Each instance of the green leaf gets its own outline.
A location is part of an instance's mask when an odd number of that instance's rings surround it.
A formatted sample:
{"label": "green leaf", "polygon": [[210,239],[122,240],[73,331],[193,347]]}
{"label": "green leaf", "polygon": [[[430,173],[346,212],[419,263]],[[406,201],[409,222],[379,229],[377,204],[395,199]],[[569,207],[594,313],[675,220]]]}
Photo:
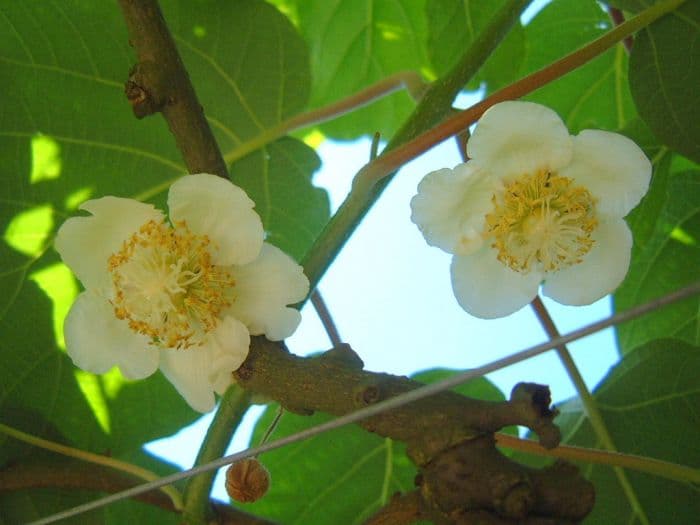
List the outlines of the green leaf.
{"label": "green leaf", "polygon": [[[629,273],[614,295],[616,310],[624,310],[678,289],[697,280],[700,266],[700,202],[697,197],[700,193],[700,172],[691,171],[670,176],[670,181],[663,175],[654,178],[649,198],[658,203],[650,206],[662,207],[658,215],[640,215],[631,224],[635,234],[635,239]],[[618,340],[621,353],[626,354],[644,343],[658,338],[671,337],[682,339],[692,344],[700,344],[700,300],[692,298],[617,327]],[[648,231],[638,238],[635,232],[642,229]],[[667,196],[663,195],[667,186]],[[653,233],[648,233],[653,225]]]}
{"label": "green leaf", "polygon": [[[464,52],[480,33],[492,18],[505,4],[505,0],[486,2],[476,2],[472,0],[436,0],[426,4],[426,15],[428,26],[428,54],[437,77],[442,76],[460,59]],[[517,22],[510,32],[468,85],[470,89],[478,89],[481,82],[486,82],[488,92],[493,92],[517,78],[525,56],[525,40],[523,27]]]}
{"label": "green leaf", "polygon": [[[697,379],[700,369],[700,348],[675,340],[656,340],[627,355],[614,367],[595,392],[595,398],[618,451],[696,467],[700,464],[700,450],[697,446],[697,430],[700,426],[700,413],[696,408],[700,402],[700,389]],[[697,489],[690,486],[634,471],[628,470],[626,474],[649,523],[695,523],[700,509]],[[596,505],[586,524],[641,523],[633,518],[633,513],[612,469],[602,465],[589,465],[581,468],[596,487]],[[560,406],[562,414],[558,419],[567,444],[599,448],[599,444],[577,400]]]}
{"label": "green leaf", "polygon": [[700,50],[698,44],[700,37],[700,2],[687,1],[671,14],[663,17],[646,28],[636,36],[630,60],[629,72],[630,88],[639,113],[659,139],[668,146],[695,161],[700,163],[700,107],[697,96],[697,88],[700,83]]}
{"label": "green leaf", "polygon": [[[125,98],[123,84],[135,59],[119,7],[112,3],[63,0],[59,2],[4,2],[0,7],[0,76],[6,80],[0,122],[0,223],[3,227],[0,249],[0,313],[3,365],[0,369],[0,413],[9,408],[42,415],[70,445],[95,451],[118,453],[140,447],[144,442],[172,433],[192,421],[196,415],[159,373],[144,381],[126,382],[116,369],[100,377],[77,370],[63,351],[62,323],[80,287],[52,249],[54,231],[86,199],[105,195],[132,196],[164,207],[165,191],[185,170],[173,140],[160,115],[137,121]],[[301,110],[308,99],[309,63],[305,44],[285,17],[263,1],[169,0],[162,2],[164,13],[213,128],[224,149],[230,149]],[[327,202],[311,185],[310,176],[317,162],[300,144],[283,141],[267,148],[268,162],[237,171],[241,178],[266,180],[266,169],[294,161],[285,189],[294,199],[275,199],[274,209],[258,206],[269,213],[268,234],[299,256],[327,216]],[[305,229],[278,217],[299,215]]]}
{"label": "green leaf", "polygon": [[327,191],[311,186],[310,176],[320,165],[320,160],[314,150],[297,140],[287,137],[274,142],[247,156],[234,164],[231,169],[231,177],[234,182],[244,188],[248,194],[256,203],[256,209],[262,218],[265,229],[269,232],[267,240],[283,250],[298,261],[303,257],[329,218],[330,212]]}
{"label": "green leaf", "polygon": [[[306,525],[335,523],[360,524],[387,502],[393,493],[412,490],[416,470],[406,456],[402,444],[369,433],[355,426],[350,426],[334,430],[323,435],[267,453],[259,459],[270,472],[272,481],[270,491],[258,502],[246,506],[245,510],[289,525],[300,524]],[[306,417],[285,412],[271,439],[279,438],[328,421],[332,417],[320,413]],[[251,444],[258,443],[271,422],[277,409],[276,405],[269,407],[256,426]]]}
{"label": "green leaf", "polygon": [[[299,28],[310,48],[313,83],[311,106],[320,107],[346,97],[394,73],[409,70],[419,72],[427,63],[424,46],[426,31],[423,14],[424,0],[401,1],[397,0],[340,0],[332,2],[325,0],[302,0],[294,6]],[[373,103],[368,107],[321,126],[323,132],[335,138],[349,139],[379,131],[385,138],[390,137],[415,106],[406,92],[400,92]]]}
{"label": "green leaf", "polygon": [[202,2],[187,0],[168,0],[162,2],[164,14],[211,125],[224,152],[261,133],[303,109],[309,97],[310,73],[308,51],[303,41],[289,21],[270,5],[262,1],[244,1],[210,0]]}
{"label": "green leaf", "polygon": [[[81,504],[95,498],[97,494],[85,491],[45,489],[33,489],[14,492],[0,492],[0,523],[10,525],[27,523]],[[61,524],[72,525],[105,525],[103,509],[98,509],[62,521]]]}
{"label": "green leaf", "polygon": [[[618,130],[636,115],[627,84],[627,56],[623,46],[619,44],[592,61],[545,86],[524,98],[551,107],[561,116],[572,134],[586,128]],[[595,0],[568,1],[564,0],[555,0],[549,4],[525,27],[526,53],[524,72],[528,74],[543,67],[595,39],[610,29],[611,21]]]}

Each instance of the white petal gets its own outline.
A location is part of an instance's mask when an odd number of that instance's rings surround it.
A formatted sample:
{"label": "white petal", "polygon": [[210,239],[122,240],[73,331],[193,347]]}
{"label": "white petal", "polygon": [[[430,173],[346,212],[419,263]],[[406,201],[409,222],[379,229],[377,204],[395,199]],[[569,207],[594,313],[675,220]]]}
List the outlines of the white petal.
{"label": "white petal", "polygon": [[623,280],[629,267],[632,244],[632,235],[627,225],[623,219],[613,219],[608,222],[600,223],[593,236],[595,243],[590,252],[584,257],[582,262],[547,276],[542,290],[544,294],[563,304],[570,305],[584,305],[592,303],[615,290]]}
{"label": "white petal", "polygon": [[245,360],[249,352],[250,338],[248,330],[243,323],[232,317],[225,317],[210,336],[210,343],[213,349],[213,358],[210,364],[209,378],[214,390],[222,395],[232,381],[232,372],[238,369]]}
{"label": "white petal", "polygon": [[95,288],[106,294],[111,285],[111,281],[108,271],[108,258],[122,247],[122,243],[149,220],[163,221],[163,214],[151,205],[128,199],[107,196],[99,199],[84,202],[79,208],[90,212],[92,216],[74,217],[66,220],[58,230],[55,241],[55,247],[64,262],[70,267],[86,288]]}
{"label": "white petal", "polygon": [[150,375],[157,369],[159,349],[149,344],[149,339],[144,335],[133,332],[125,321],[117,319],[111,304],[91,289],[80,294],[71,308],[65,320],[64,329],[67,351],[76,366],[84,370],[100,374],[106,372],[114,366],[119,366],[124,376],[131,379],[141,379]]}
{"label": "white petal", "polygon": [[232,315],[244,323],[252,335],[265,334],[269,340],[281,340],[292,334],[301,320],[300,314],[296,309],[285,306],[301,301],[308,293],[309,283],[300,266],[282,251],[265,242],[259,257],[250,264],[229,269],[235,281],[235,299],[230,310]]}
{"label": "white petal", "polygon": [[490,319],[507,316],[529,303],[535,296],[541,281],[541,275],[538,271],[525,274],[514,271],[496,259],[496,251],[490,247],[486,247],[476,253],[466,256],[454,256],[451,265],[451,272],[453,291],[461,307],[469,313],[479,318]]}
{"label": "white petal", "polygon": [[214,263],[218,265],[245,264],[255,259],[259,254],[264,236],[264,231],[260,217],[253,209],[254,203],[241,188],[220,177],[204,173],[182,177],[171,186],[168,197],[169,214],[172,222],[185,221],[190,230],[196,234],[206,235],[213,241],[212,258]]}
{"label": "white petal", "polygon": [[585,130],[573,138],[574,154],[571,164],[559,172],[561,175],[572,178],[585,187],[598,199],[597,208],[603,214],[623,217],[636,206],[647,191],[652,171],[651,163],[641,149],[631,140],[621,134],[597,130]]}
{"label": "white petal", "polygon": [[213,387],[209,378],[210,363],[213,352],[211,347],[207,345],[190,347],[186,349],[161,349],[160,369],[163,373],[192,408],[200,412],[207,412],[213,409],[215,402]]}
{"label": "white petal", "polygon": [[484,227],[485,217],[492,207],[491,199],[496,188],[494,183],[482,170],[478,170],[472,163],[457,165],[453,170],[443,169],[432,172],[425,176],[418,186],[418,193],[411,201],[412,214],[411,219],[418,227],[429,244],[440,248],[449,253],[464,254],[472,253],[480,248],[482,243],[481,233]]}
{"label": "white petal", "polygon": [[494,105],[484,113],[468,142],[467,148],[469,157],[499,178],[509,178],[526,174],[531,174],[541,169],[556,170],[569,163],[572,153],[571,138],[566,127],[558,115],[549,108],[535,103],[518,101],[509,101]]}

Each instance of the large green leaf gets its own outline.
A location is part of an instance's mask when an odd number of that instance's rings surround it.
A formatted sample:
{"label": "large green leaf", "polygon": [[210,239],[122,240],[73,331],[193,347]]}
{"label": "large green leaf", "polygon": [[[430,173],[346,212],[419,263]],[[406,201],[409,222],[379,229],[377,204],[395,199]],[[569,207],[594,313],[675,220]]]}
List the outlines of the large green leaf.
{"label": "large green leaf", "polygon": [[[606,377],[595,393],[595,398],[616,446],[620,451],[696,467],[700,464],[700,450],[697,446],[697,430],[700,426],[700,413],[697,409],[700,399],[700,386],[697,380],[700,369],[700,349],[675,340],[657,340],[626,356]],[[625,473],[649,523],[696,524],[700,506],[696,487],[629,470]],[[643,523],[634,517],[629,502],[622,490],[612,469],[606,466],[588,465],[583,470],[596,486],[596,505],[586,524]],[[560,406],[562,413],[558,420],[567,444],[597,448],[601,447],[577,400]]]}
{"label": "large green leaf", "polygon": [[[635,230],[646,230],[644,235],[635,239],[629,273],[615,295],[616,309],[623,310],[670,292],[696,281],[700,275],[700,247],[698,243],[700,236],[700,173],[695,170],[669,176],[662,174],[654,178],[650,194],[647,198],[657,203],[655,207],[662,206],[658,215],[635,216],[631,224]],[[643,318],[625,323],[617,328],[619,346],[622,353],[628,353],[645,342],[664,337],[676,337],[697,345],[700,341],[700,300],[692,298],[648,315]]]}
{"label": "large green leaf", "polygon": [[[323,106],[348,96],[394,73],[407,70],[420,71],[427,63],[424,47],[426,30],[423,12],[425,0],[412,0],[408,2],[397,0],[304,0],[295,2],[276,0],[282,7],[293,12],[300,30],[310,47],[313,78],[311,105],[315,107]],[[406,92],[400,92],[373,103],[368,107],[322,126],[323,132],[335,138],[349,139],[378,131],[385,137],[390,137],[411,111],[414,105]]]}
{"label": "large green leaf", "polygon": [[297,140],[287,137],[274,142],[247,156],[234,164],[231,170],[231,176],[233,181],[243,187],[257,204],[256,208],[262,219],[265,228],[269,233],[267,241],[274,244],[296,259],[301,259],[328,219],[330,214],[327,191],[312,187],[309,180],[310,176],[320,165],[320,160],[314,150]]}
{"label": "large green leaf", "polygon": [[[141,382],[126,382],[116,370],[99,377],[76,370],[62,349],[62,321],[80,287],[51,247],[54,232],[84,199],[106,195],[133,196],[164,205],[164,190],[186,171],[165,123],[158,115],[138,121],[133,117],[122,88],[135,57],[117,4],[101,2],[31,0],[0,3],[0,75],[6,84],[0,118],[0,222],[4,241],[0,243],[0,322],[2,326],[2,366],[0,370],[0,413],[10,408],[41,414],[71,446],[115,453],[135,449],[144,442],[171,433],[192,421],[196,415],[159,373]],[[263,1],[221,1],[165,0],[162,8],[223,149],[230,150],[305,107],[310,71],[305,45],[286,18]],[[317,162],[302,146],[283,141],[266,148],[267,163],[235,168],[253,189],[259,179],[277,188],[283,178],[289,198],[260,203],[257,210],[272,217],[295,216],[304,206],[303,229],[293,221],[271,220],[266,225],[272,242],[278,240],[296,254],[303,253],[327,217],[327,203],[311,185],[310,176]],[[268,167],[294,162],[288,173],[276,167],[273,180]]]}
{"label": "large green leaf", "polygon": [[[360,524],[387,502],[393,493],[412,490],[416,470],[405,455],[403,446],[389,439],[385,439],[353,426],[341,428],[317,437],[267,453],[259,459],[271,472],[272,486],[264,498],[246,507],[251,512],[289,525],[298,524],[308,525],[333,523]],[[285,413],[272,438],[279,438],[328,421],[331,417],[320,413],[307,417]],[[277,410],[276,405],[270,407],[257,424],[252,443],[258,443]]]}
{"label": "large green leaf", "polygon": [[[482,2],[470,0],[438,0],[426,3],[426,14],[429,32],[428,43],[428,53],[437,77],[442,76],[455,64],[496,13],[503,7],[505,0]],[[518,21],[507,36],[479,71],[469,86],[476,90],[481,82],[486,82],[488,91],[492,92],[517,78],[525,55],[525,41],[522,27]]]}
{"label": "large green leaf", "polygon": [[[259,459],[271,472],[272,485],[267,495],[249,507],[252,512],[287,524],[326,524],[331,523],[360,524],[387,502],[393,493],[413,490],[416,469],[406,455],[404,445],[367,432],[355,426],[337,429],[323,435],[267,453]],[[328,421],[330,417],[320,413],[306,418],[285,412],[273,436],[273,440]],[[459,387],[454,390],[468,396],[497,401],[504,399],[503,394],[487,379],[477,379]],[[453,376],[458,371],[443,369],[436,369],[417,374],[412,378],[428,384]],[[257,424],[251,445],[258,443],[274,417],[277,407],[271,405]]]}
{"label": "large green leaf", "polygon": [[663,17],[636,35],[630,61],[629,79],[633,98],[640,114],[661,141],[696,162],[700,162],[700,107],[697,90],[700,80],[700,1],[687,1],[673,13]]}
{"label": "large green leaf", "polygon": [[[622,128],[635,114],[627,83],[627,53],[620,44],[587,64],[544,86],[525,98],[548,106],[557,111],[564,120],[572,133],[588,128],[615,130]],[[609,17],[594,0],[554,0],[543,9],[525,28],[526,45],[525,74],[539,69],[600,36],[610,28],[611,23]]]}

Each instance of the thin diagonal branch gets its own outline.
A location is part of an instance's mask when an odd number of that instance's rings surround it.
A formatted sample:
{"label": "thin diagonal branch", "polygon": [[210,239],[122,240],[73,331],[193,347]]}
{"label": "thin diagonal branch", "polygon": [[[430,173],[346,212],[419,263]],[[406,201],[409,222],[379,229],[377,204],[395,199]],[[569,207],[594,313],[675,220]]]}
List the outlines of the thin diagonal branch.
{"label": "thin diagonal branch", "polygon": [[[605,449],[615,452],[616,447],[596,403],[566,345],[562,344],[555,348],[558,356],[575,387],[580,398],[586,415],[589,419],[596,435]],[[632,508],[643,524],[649,523],[644,510],[626,474],[622,468],[615,466],[613,469],[622,489]],[[549,338],[553,340],[561,336],[546,307],[539,296],[536,296],[531,305],[537,317]]]}

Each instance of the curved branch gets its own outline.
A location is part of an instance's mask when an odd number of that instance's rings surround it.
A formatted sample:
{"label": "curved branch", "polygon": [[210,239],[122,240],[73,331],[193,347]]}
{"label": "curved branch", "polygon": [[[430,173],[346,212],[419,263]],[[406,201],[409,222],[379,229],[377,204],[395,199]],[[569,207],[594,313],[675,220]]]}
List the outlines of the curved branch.
{"label": "curved branch", "polygon": [[[525,519],[533,515],[578,521],[591,511],[594,498],[593,486],[581,477],[576,468],[559,466],[537,471],[511,461],[496,449],[493,433],[504,426],[523,425],[537,432],[543,445],[553,447],[559,442],[559,430],[552,422],[556,412],[550,410],[549,390],[541,385],[520,384],[514,389],[509,402],[490,402],[472,399],[453,392],[443,392],[363,420],[359,424],[371,432],[405,442],[409,456],[419,466],[421,474],[417,482],[420,488],[421,504],[444,520],[456,523],[454,516],[468,509],[484,511],[515,520]],[[233,375],[242,388],[277,400],[289,411],[306,414],[317,410],[336,415],[342,415],[423,386],[405,377],[363,371],[361,359],[345,344],[315,358],[301,358],[288,353],[283,345],[256,337],[246,362]],[[414,512],[409,504],[407,513]]]}

